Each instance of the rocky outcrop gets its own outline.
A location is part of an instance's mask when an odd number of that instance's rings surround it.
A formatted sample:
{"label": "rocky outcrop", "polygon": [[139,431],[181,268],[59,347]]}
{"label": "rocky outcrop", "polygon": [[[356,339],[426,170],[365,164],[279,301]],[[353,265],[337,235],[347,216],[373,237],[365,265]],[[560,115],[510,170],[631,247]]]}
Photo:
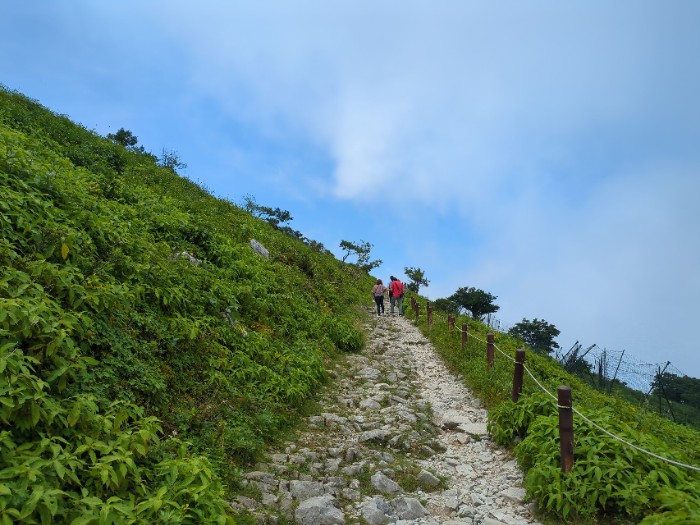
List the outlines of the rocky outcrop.
{"label": "rocky outcrop", "polygon": [[269,251],[258,241],[254,239],[251,239],[249,243],[254,252],[263,257],[267,259],[269,258]]}
{"label": "rocky outcrop", "polygon": [[338,507],[338,502],[333,496],[327,495],[322,496],[318,496],[306,499],[298,506],[294,514],[296,523],[303,525],[345,525],[345,517],[342,511]]}
{"label": "rocky outcrop", "polygon": [[175,252],[170,260],[184,259],[188,261],[191,265],[196,266],[201,266],[202,260],[195,257],[187,251],[183,251],[181,252]]}

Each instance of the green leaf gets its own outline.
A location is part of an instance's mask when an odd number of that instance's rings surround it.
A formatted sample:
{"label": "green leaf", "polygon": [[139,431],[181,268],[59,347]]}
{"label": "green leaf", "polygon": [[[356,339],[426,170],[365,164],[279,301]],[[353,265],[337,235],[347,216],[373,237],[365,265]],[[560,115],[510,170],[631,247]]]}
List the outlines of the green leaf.
{"label": "green leaf", "polygon": [[38,502],[41,498],[44,492],[44,488],[41,486],[34,488],[31,495],[22,508],[20,512],[20,518],[24,519],[31,515],[34,511]]}
{"label": "green leaf", "polygon": [[40,419],[41,415],[41,410],[39,404],[35,401],[30,403],[31,409],[31,418],[32,426],[35,427],[38,423]]}
{"label": "green leaf", "polygon": [[75,402],[67,418],[68,423],[70,427],[74,427],[80,418],[81,410],[81,406],[79,402]]}
{"label": "green leaf", "polygon": [[124,421],[128,419],[128,413],[124,410],[119,410],[115,416],[113,422],[112,431],[114,432],[119,431]]}
{"label": "green leaf", "polygon": [[63,480],[64,476],[65,476],[66,470],[64,466],[61,462],[57,460],[57,461],[54,462],[54,467],[57,474],[60,479]]}
{"label": "green leaf", "polygon": [[53,521],[53,515],[48,507],[44,503],[39,503],[37,509],[39,513],[42,525],[50,525]]}

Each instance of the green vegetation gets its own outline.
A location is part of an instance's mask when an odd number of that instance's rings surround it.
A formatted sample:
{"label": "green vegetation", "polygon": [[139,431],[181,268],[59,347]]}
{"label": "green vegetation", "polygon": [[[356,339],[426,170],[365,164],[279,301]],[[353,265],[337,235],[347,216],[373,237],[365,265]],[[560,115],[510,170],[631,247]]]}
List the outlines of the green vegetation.
{"label": "green vegetation", "polygon": [[405,275],[409,278],[410,282],[406,284],[407,288],[417,294],[419,291],[421,286],[428,287],[430,282],[429,280],[425,278],[425,272],[421,269],[417,267],[404,267]]}
{"label": "green vegetation", "polygon": [[[468,344],[462,349],[459,329],[449,331],[446,314],[434,311],[432,328],[428,328],[425,315],[417,322],[455,372],[463,375],[467,384],[484,402],[489,409],[489,428],[495,442],[511,448],[526,474],[525,487],[542,512],[553,519],[576,523],[607,523],[627,519],[638,521],[645,525],[700,523],[700,473],[662,460],[644,453],[604,433],[574,414],[575,464],[571,473],[565,474],[560,467],[557,402],[526,375],[523,393],[517,404],[511,401],[514,353],[522,341],[505,334],[496,334],[496,344],[506,355],[497,352],[494,368],[489,369],[486,359],[487,326],[469,317],[459,317],[455,324],[468,323]],[[564,371],[559,363],[542,352],[528,351],[525,364],[541,384],[555,396],[559,384],[572,387],[575,408],[594,423],[628,443],[679,463],[698,466],[700,462],[700,433],[688,427],[672,423],[649,410],[630,403],[617,396],[601,393],[579,378]]]}
{"label": "green vegetation", "polygon": [[543,320],[535,319],[531,321],[523,318],[523,320],[508,330],[509,335],[520,339],[528,346],[535,351],[544,352],[550,354],[554,352],[560,345],[553,340],[561,333],[554,325]]}
{"label": "green vegetation", "polygon": [[[125,131],[108,140],[18,94],[0,88],[0,404],[2,459],[0,466],[0,523],[232,523],[226,501],[235,489],[240,469],[296,419],[295,415],[325,379],[324,361],[340,351],[355,351],[363,346],[356,305],[364,301],[373,279],[314,245],[293,237],[232,204],[215,198],[192,182],[175,174],[174,165],[136,148],[136,137]],[[250,246],[254,238],[270,252],[267,259]]]}
{"label": "green vegetation", "polygon": [[[185,164],[171,151],[162,160],[138,147],[136,137],[125,129],[106,139],[20,95],[0,88],[0,502],[0,523],[234,523],[227,502],[236,492],[240,469],[254,460],[266,444],[284,435],[325,380],[325,363],[342,351],[356,351],[365,344],[357,320],[373,280],[365,272],[379,262],[369,260],[370,243],[341,242],[341,247],[358,257],[357,264],[346,264],[284,224],[292,216],[283,210],[255,205],[252,213],[218,198],[174,172]],[[576,461],[573,471],[564,475],[559,468],[556,403],[527,377],[520,402],[510,402],[512,362],[498,353],[493,370],[487,367],[484,348],[487,328],[473,318],[459,318],[456,324],[469,323],[470,341],[462,351],[458,331],[449,332],[444,314],[434,312],[435,324],[429,331],[423,315],[419,324],[451,365],[490,408],[490,431],[497,442],[511,447],[526,472],[525,487],[548,517],[584,523],[602,519],[629,518],[650,525],[700,522],[700,474],[648,455],[607,435],[575,415]],[[669,422],[642,405],[630,403],[630,390],[611,384],[608,396],[567,372],[545,353],[529,352],[526,365],[551,393],[562,383],[573,387],[574,406],[594,422],[628,442],[680,463],[700,464],[700,437],[695,430]],[[477,318],[496,309],[493,296],[474,289],[460,289],[464,294],[449,298]],[[667,375],[654,387],[667,393],[673,410],[695,408],[685,380]],[[519,341],[499,333],[496,343],[508,356],[514,353]],[[268,258],[250,246],[253,238],[269,250]]]}
{"label": "green vegetation", "polygon": [[446,299],[464,310],[469,311],[474,319],[482,320],[485,315],[498,311],[500,307],[493,302],[498,298],[489,293],[474,287],[460,287],[454,294]]}
{"label": "green vegetation", "polygon": [[652,393],[653,399],[653,408],[665,417],[676,422],[690,426],[700,430],[700,379],[666,373],[659,373],[654,380]]}
{"label": "green vegetation", "polygon": [[360,241],[359,244],[345,240],[341,240],[339,247],[345,252],[342,259],[344,263],[351,254],[357,257],[356,265],[364,272],[369,272],[378,267],[382,264],[382,260],[370,261],[370,253],[373,246],[372,244],[366,241]]}

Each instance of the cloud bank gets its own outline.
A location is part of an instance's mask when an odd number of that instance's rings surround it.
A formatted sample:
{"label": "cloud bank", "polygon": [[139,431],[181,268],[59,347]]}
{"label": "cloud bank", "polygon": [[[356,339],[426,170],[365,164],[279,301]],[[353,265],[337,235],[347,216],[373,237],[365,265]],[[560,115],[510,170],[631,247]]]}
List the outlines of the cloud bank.
{"label": "cloud bank", "polygon": [[341,238],[374,242],[387,274],[400,274],[404,266],[422,266],[432,283],[425,291],[433,298],[448,296],[460,286],[476,286],[498,295],[503,319],[512,324],[525,318],[544,318],[562,330],[561,345],[580,339],[629,350],[655,363],[672,354],[677,366],[700,376],[697,348],[684,330],[664,335],[656,326],[693,326],[700,313],[698,276],[700,211],[694,201],[700,189],[700,63],[699,2],[679,0],[672,7],[651,1],[498,2],[445,1],[437,5],[398,1],[337,3],[303,0],[289,5],[247,1],[193,3],[182,1],[99,3],[85,1],[69,6],[58,3],[12,6],[23,15],[2,27],[5,35],[20,27],[5,44],[6,59],[29,78],[55,79],[48,96],[64,92],[94,115],[100,107],[104,118],[178,148],[193,169],[217,195],[257,193],[261,202],[291,208],[301,230],[333,248]]}
{"label": "cloud bank", "polygon": [[[437,8],[420,4],[356,2],[342,6],[306,1],[281,8],[258,3],[194,10],[182,3],[163,16],[162,23],[179,38],[190,59],[192,85],[208,93],[239,118],[257,122],[271,134],[302,133],[327,152],[334,166],[330,177],[322,173],[313,189],[345,200],[362,202],[369,195],[387,195],[387,204],[399,210],[410,206],[444,218],[451,224],[442,249],[432,240],[420,240],[439,273],[453,276],[436,287],[440,297],[467,283],[500,292],[503,313],[516,323],[522,317],[547,317],[565,331],[656,350],[681,342],[656,335],[641,335],[660,316],[670,322],[692,323],[698,311],[694,300],[700,293],[695,267],[700,259],[700,247],[691,227],[700,223],[694,199],[700,189],[698,145],[700,141],[700,70],[689,50],[700,46],[694,23],[700,13],[697,4],[685,3],[676,11],[648,2],[575,2],[557,6],[542,2],[510,2],[497,6],[468,2],[446,2]],[[436,250],[450,253],[450,263],[437,263]]]}

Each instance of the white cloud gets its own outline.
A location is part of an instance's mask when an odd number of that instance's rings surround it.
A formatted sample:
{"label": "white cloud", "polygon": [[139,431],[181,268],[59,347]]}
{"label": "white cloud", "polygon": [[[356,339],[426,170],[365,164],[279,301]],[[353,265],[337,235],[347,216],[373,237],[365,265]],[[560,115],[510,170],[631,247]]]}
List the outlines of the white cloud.
{"label": "white cloud", "polygon": [[[66,79],[77,72],[103,78],[103,85],[115,91],[105,109],[126,119],[135,114],[169,112],[160,122],[183,124],[205,99],[217,109],[217,131],[232,123],[272,143],[314,145],[323,159],[323,170],[307,170],[295,154],[263,164],[268,151],[264,145],[252,153],[239,144],[228,145],[230,158],[217,166],[253,174],[299,200],[323,196],[355,204],[359,215],[370,201],[393,207],[392,221],[378,220],[377,231],[357,233],[387,252],[393,273],[407,265],[423,266],[433,283],[428,292],[446,296],[460,286],[474,285],[498,294],[503,313],[516,323],[521,317],[543,317],[578,337],[601,337],[600,344],[626,343],[633,326],[650,326],[660,314],[690,325],[698,315],[698,211],[692,200],[698,193],[700,126],[700,66],[693,52],[700,47],[696,23],[700,15],[700,3],[680,1],[672,9],[654,2],[504,2],[497,4],[456,1],[430,5],[417,2],[297,2],[286,4],[247,1],[194,3],[174,0],[167,2],[104,4],[84,1],[79,16],[65,7],[56,39],[64,41],[54,57],[70,56],[69,27],[93,25],[94,51],[65,63]],[[220,158],[230,139],[223,132],[212,138]],[[398,224],[410,248],[391,245]],[[163,89],[156,100],[147,99],[145,87]],[[144,97],[143,104],[125,104],[137,94]],[[105,33],[98,28],[106,19],[113,23]],[[95,56],[120,59],[100,64]],[[127,52],[118,54],[121,35]],[[211,127],[192,117],[206,131]]]}
{"label": "white cloud", "polygon": [[577,133],[641,118],[652,98],[655,71],[667,58],[658,49],[668,45],[661,27],[653,24],[658,10],[635,5],[635,9],[584,4],[556,8],[542,3],[508,5],[505,10],[464,3],[446,3],[442,9],[411,4],[355,3],[343,6],[306,2],[284,7],[245,2],[234,4],[205,4],[194,10],[189,3],[177,4],[160,15],[192,54],[193,82],[219,99],[235,116],[265,124],[270,134],[302,131],[327,150],[335,160],[334,193],[343,198],[364,199],[369,192],[385,193],[400,181],[407,199],[444,206],[482,207],[488,196],[506,192],[526,173],[528,178],[548,175],[530,171],[532,166],[569,155],[567,141]]}
{"label": "white cloud", "polygon": [[696,297],[700,296],[700,279],[696,269],[700,254],[700,237],[691,233],[693,224],[700,224],[700,214],[694,201],[700,190],[700,183],[695,166],[661,165],[644,172],[627,173],[601,183],[580,208],[546,207],[529,201],[509,216],[514,226],[483,249],[485,255],[462,276],[499,295],[500,317],[513,324],[523,318],[544,318],[562,330],[562,343],[571,344],[577,340],[618,350],[626,350],[649,362],[661,362],[670,359],[682,370],[691,370],[694,365],[690,355],[676,349],[692,346],[685,331],[674,327],[694,326],[698,314]]}

